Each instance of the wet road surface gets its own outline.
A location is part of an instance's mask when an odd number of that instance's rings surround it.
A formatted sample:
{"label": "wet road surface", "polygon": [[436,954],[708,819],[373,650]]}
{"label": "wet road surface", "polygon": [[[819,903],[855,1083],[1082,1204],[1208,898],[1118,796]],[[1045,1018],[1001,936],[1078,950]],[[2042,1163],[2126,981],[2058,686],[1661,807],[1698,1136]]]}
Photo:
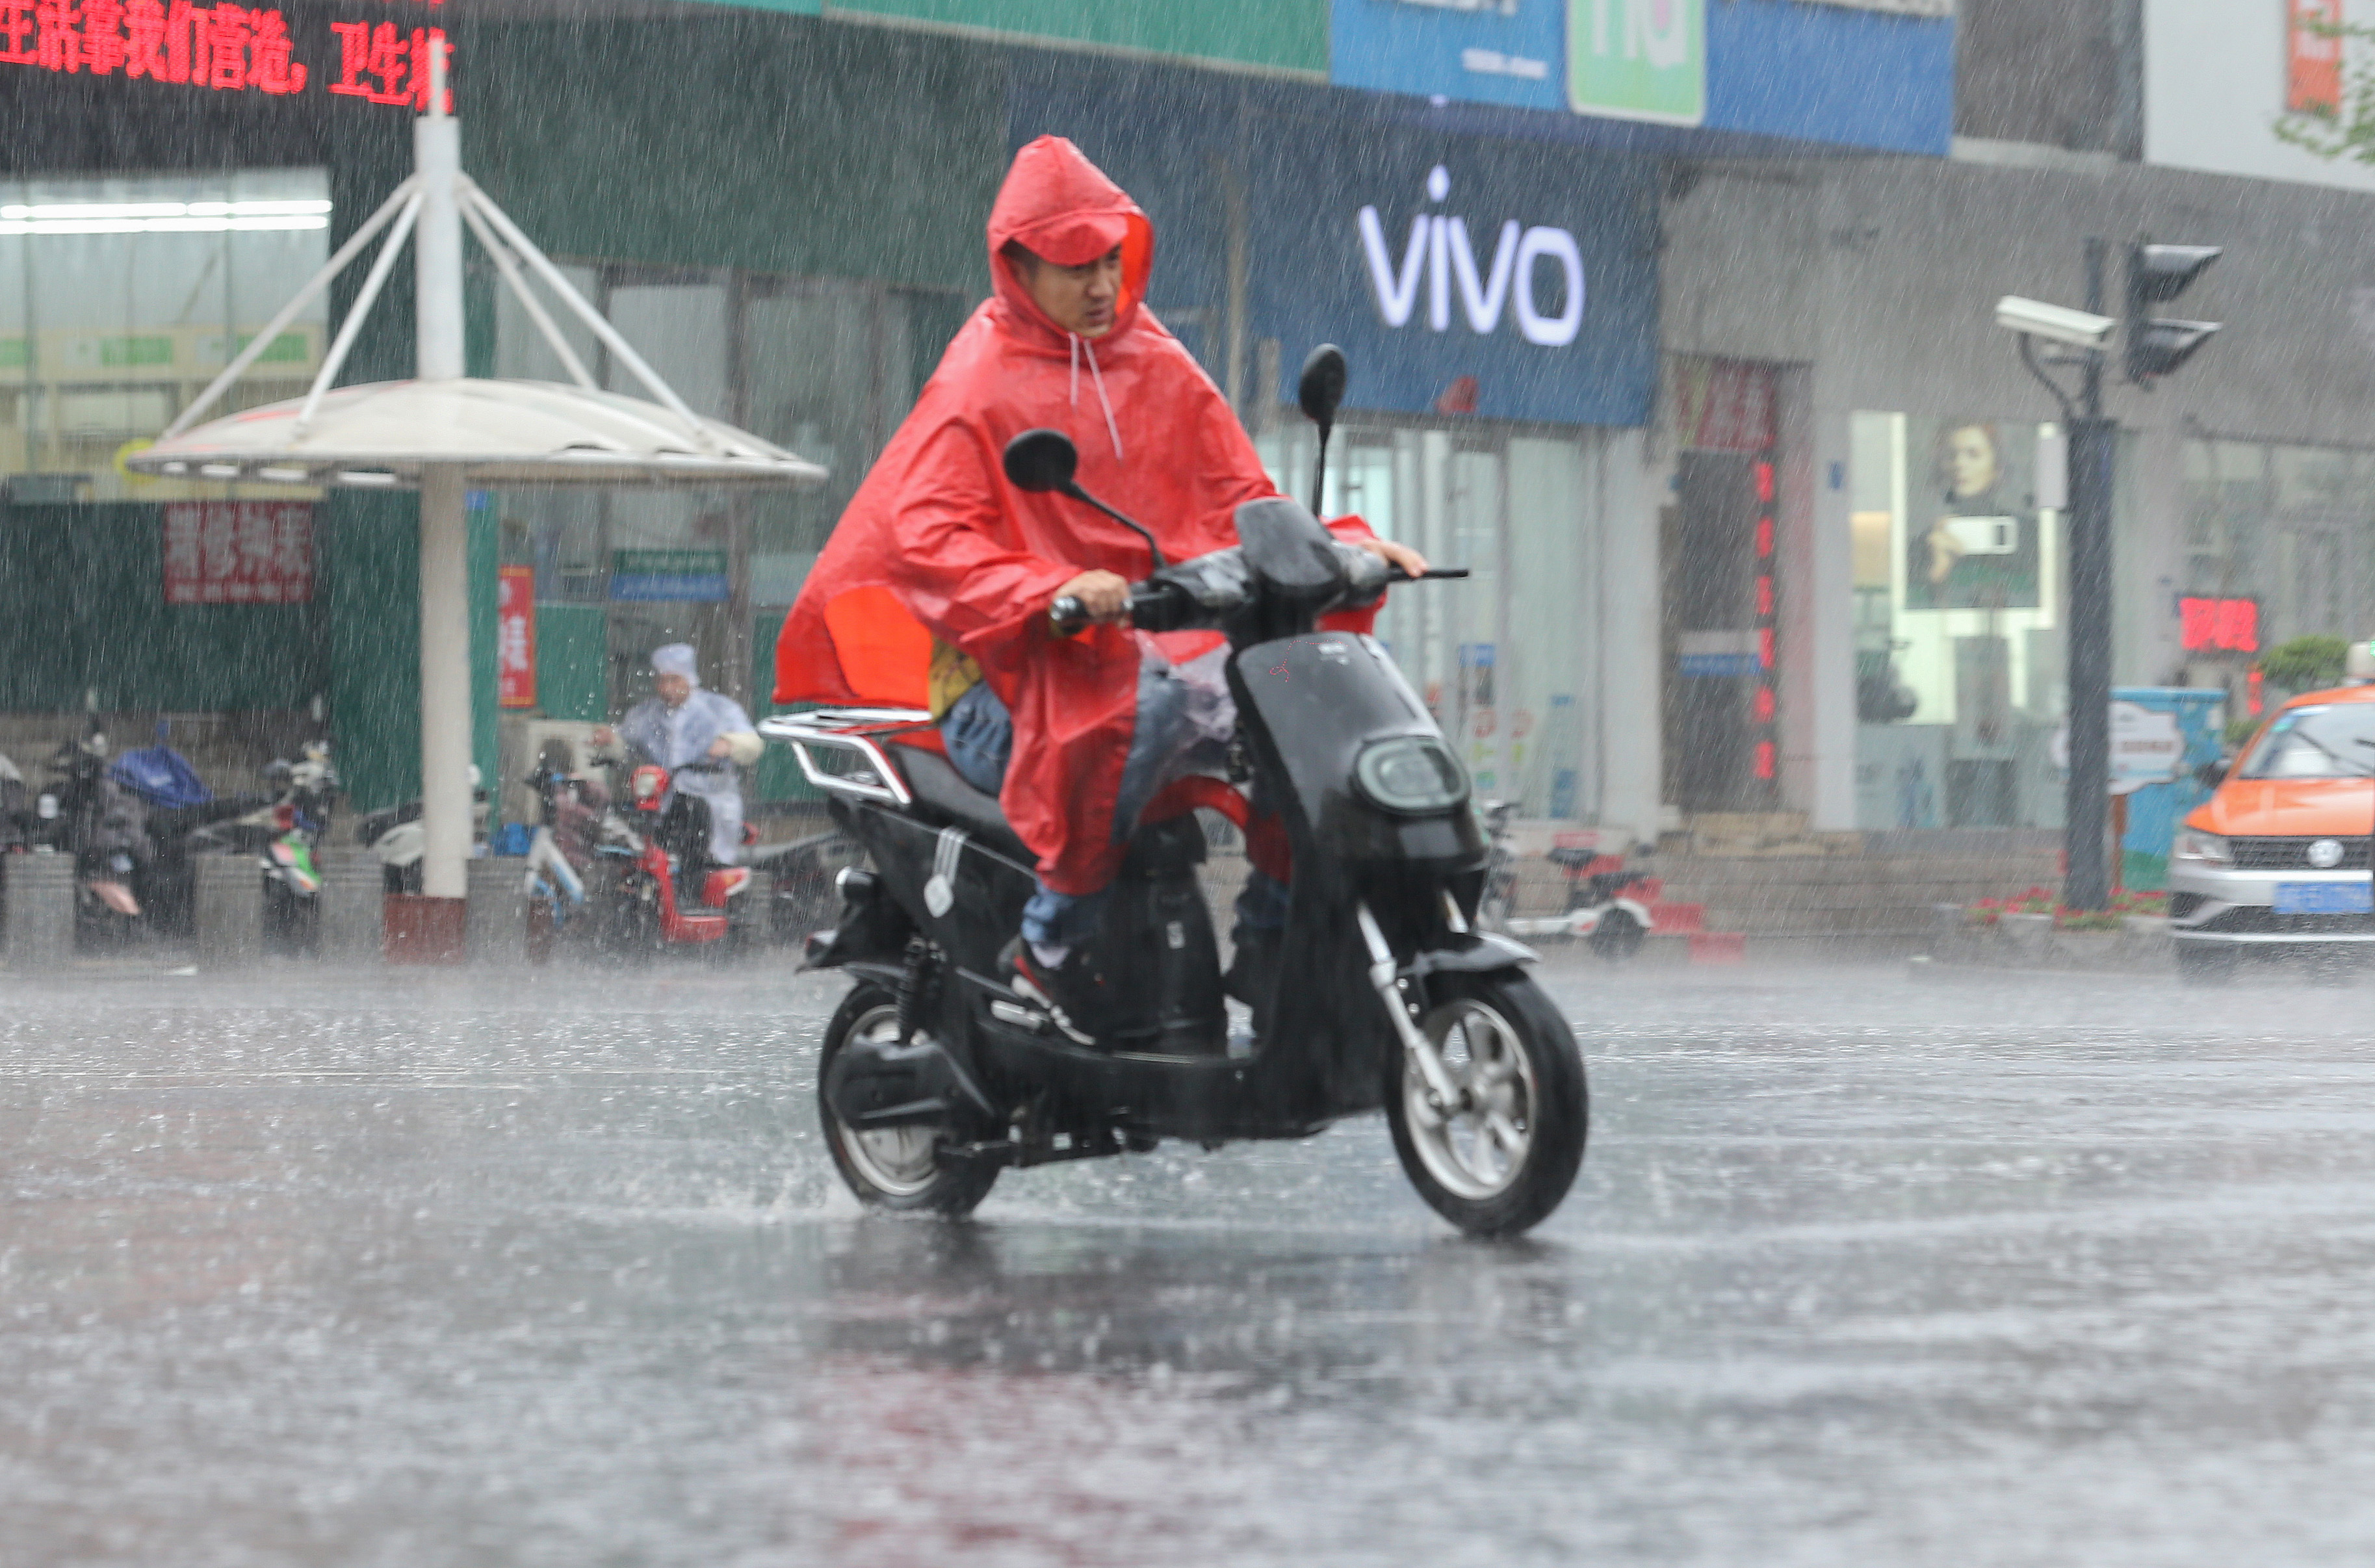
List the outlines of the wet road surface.
{"label": "wet road surface", "polygon": [[2139,979],[1912,982],[1892,968],[1601,971],[1560,965],[1544,975],[1584,1039],[1595,1093],[1592,1149],[1568,1204],[1527,1244],[1460,1243],[1410,1194],[1376,1118],[1310,1140],[1009,1173],[972,1225],[863,1219],[832,1175],[814,1125],[812,1067],[838,981],[662,968],[620,980],[574,973],[8,978],[0,991],[0,1565],[975,1564],[2338,1564],[2375,1549],[2375,989],[2188,994]]}

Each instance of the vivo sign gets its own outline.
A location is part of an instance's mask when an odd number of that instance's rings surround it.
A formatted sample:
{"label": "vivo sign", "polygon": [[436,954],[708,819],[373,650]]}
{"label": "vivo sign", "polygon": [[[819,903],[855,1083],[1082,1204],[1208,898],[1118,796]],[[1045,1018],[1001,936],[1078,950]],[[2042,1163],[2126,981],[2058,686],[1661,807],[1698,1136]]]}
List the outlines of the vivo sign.
{"label": "vivo sign", "polygon": [[[1450,329],[1454,289],[1469,328],[1481,336],[1495,333],[1506,310],[1527,342],[1547,348],[1564,348],[1575,342],[1582,327],[1587,296],[1582,253],[1572,230],[1505,220],[1492,244],[1489,264],[1480,265],[1474,238],[1465,217],[1423,212],[1414,217],[1397,260],[1377,206],[1365,206],[1358,212],[1358,227],[1377,310],[1387,327],[1402,328],[1415,313],[1422,282],[1425,285],[1428,327],[1440,334]],[[1441,203],[1450,195],[1449,172],[1438,164],[1427,176],[1425,190],[1431,202]],[[1556,313],[1544,313],[1542,301],[1554,278]]]}

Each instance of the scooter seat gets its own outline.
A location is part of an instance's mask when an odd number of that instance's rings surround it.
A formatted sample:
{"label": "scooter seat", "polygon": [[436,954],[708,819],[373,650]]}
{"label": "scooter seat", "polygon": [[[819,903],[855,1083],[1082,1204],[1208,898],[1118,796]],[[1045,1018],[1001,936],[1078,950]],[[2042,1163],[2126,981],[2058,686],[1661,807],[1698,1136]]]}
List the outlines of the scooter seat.
{"label": "scooter seat", "polygon": [[894,745],[885,749],[903,772],[916,800],[933,814],[977,837],[984,847],[1016,859],[1028,867],[1038,858],[1023,845],[1005,819],[997,798],[973,787],[942,755],[916,747]]}

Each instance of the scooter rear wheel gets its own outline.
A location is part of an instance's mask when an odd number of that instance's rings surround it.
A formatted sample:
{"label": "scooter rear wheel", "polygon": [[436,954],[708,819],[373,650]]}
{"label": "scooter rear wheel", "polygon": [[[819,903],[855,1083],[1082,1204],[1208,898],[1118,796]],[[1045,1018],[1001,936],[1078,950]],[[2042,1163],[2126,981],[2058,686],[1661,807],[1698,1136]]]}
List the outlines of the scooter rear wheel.
{"label": "scooter rear wheel", "polygon": [[1435,982],[1436,1002],[1421,1021],[1421,1031],[1434,1045],[1459,1096],[1449,1107],[1436,1106],[1418,1065],[1399,1049],[1392,1052],[1385,1102],[1396,1152],[1410,1180],[1429,1205],[1470,1236],[1502,1237],[1520,1234],[1551,1215],[1570,1189],[1583,1156],[1588,1128],[1588,1092],[1582,1055],[1564,1018],[1530,978],[1507,973],[1442,977]]}
{"label": "scooter rear wheel", "polygon": [[887,988],[862,982],[850,992],[828,1026],[818,1070],[818,1103],[825,1139],[839,1174],[862,1204],[892,1210],[937,1213],[952,1219],[969,1214],[987,1195],[996,1179],[997,1168],[983,1161],[951,1159],[947,1151],[951,1129],[932,1126],[858,1131],[840,1121],[822,1089],[835,1056],[853,1039],[896,1040],[899,1027],[897,999]]}

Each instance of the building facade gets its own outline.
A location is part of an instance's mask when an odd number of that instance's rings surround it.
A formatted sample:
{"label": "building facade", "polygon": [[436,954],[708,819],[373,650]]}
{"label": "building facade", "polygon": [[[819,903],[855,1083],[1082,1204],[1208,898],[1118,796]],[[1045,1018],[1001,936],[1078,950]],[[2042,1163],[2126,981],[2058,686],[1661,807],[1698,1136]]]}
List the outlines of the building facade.
{"label": "building facade", "polygon": [[[149,483],[119,467],[126,445],[151,437],[407,171],[419,53],[432,29],[453,35],[466,165],[692,404],[826,465],[824,490],[780,497],[493,491],[472,497],[480,764],[492,769],[505,724],[602,717],[637,696],[652,643],[695,641],[716,684],[763,707],[774,631],[847,498],[988,281],[981,225],[1011,150],[1043,131],[1069,135],[1148,207],[1160,234],[1151,303],[1233,400],[1282,486],[1308,489],[1314,444],[1291,399],[1302,355],[1323,340],[1347,348],[1353,379],[1322,501],[1476,576],[1397,595],[1379,628],[1492,794],[1537,818],[1648,839],[1699,812],[1801,811],[1815,828],[2050,827],[2058,822],[2064,548],[2051,477],[2058,412],[1990,319],[2007,291],[2080,302],[2083,242],[2154,235],[2228,246],[2199,298],[2227,328],[2188,371],[2149,396],[2120,389],[2119,679],[2241,683],[2249,653],[2189,634],[2186,599],[2251,600],[2258,640],[2361,626],[2375,525],[2366,195],[2251,171],[2163,166],[2148,21],[2073,12],[2057,65],[2086,91],[2036,91],[2006,65],[2021,29],[2006,4],[1518,4],[1472,10],[1386,0],[1116,7],[886,0],[868,6],[288,0],[234,38],[195,12],[148,44],[156,65],[0,26],[0,91],[24,134],[0,150],[1,740],[80,715],[185,715],[265,748],[326,728],[364,805],[413,788],[417,667],[410,499]],[[554,377],[559,365],[473,252],[471,361],[477,373]],[[353,275],[273,344],[232,397],[251,405],[301,390],[354,293]],[[410,373],[409,311],[385,306],[361,328],[348,381]],[[596,375],[632,390],[582,334]]]}

